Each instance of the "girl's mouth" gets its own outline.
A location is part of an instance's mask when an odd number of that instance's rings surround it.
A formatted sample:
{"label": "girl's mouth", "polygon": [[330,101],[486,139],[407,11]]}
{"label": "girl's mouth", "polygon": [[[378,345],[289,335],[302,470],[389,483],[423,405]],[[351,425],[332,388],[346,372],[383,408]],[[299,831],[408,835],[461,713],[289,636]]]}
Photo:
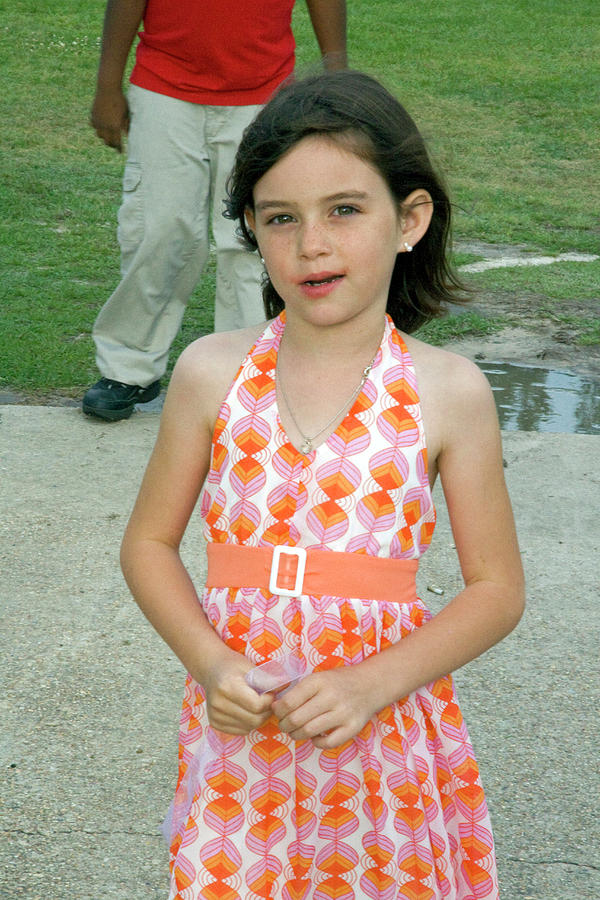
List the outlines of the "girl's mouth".
{"label": "girl's mouth", "polygon": [[330,284],[342,278],[344,276],[337,274],[333,275],[319,275],[314,278],[305,280],[303,283],[312,287],[326,284]]}
{"label": "girl's mouth", "polygon": [[311,300],[323,299],[331,294],[343,280],[346,275],[338,273],[323,272],[321,273],[316,273],[311,277],[301,282],[300,288],[305,297]]}

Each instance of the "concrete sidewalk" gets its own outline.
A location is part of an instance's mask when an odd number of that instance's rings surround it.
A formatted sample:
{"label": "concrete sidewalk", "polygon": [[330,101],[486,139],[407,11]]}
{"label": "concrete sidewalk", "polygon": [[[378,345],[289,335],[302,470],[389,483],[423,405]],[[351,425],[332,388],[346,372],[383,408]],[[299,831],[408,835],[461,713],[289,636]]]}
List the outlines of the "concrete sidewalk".
{"label": "concrete sidewalk", "polygon": [[[1,726],[2,783],[0,897],[45,900],[167,900],[167,853],[157,829],[170,801],[176,772],[176,737],[183,676],[181,666],[150,628],[129,596],[118,567],[118,546],[158,425],[157,413],[136,413],[129,421],[110,425],[84,417],[76,408],[1,406],[0,451],[2,663]],[[503,900],[596,900],[600,897],[598,723],[600,704],[598,675],[600,444],[596,436],[505,433],[507,472],[528,579],[528,609],[520,626],[508,639],[456,675],[462,704],[479,760],[494,823]],[[433,608],[461,586],[441,494],[438,490],[439,522],[432,548],[422,563],[421,594]],[[196,517],[185,539],[185,558],[194,578],[202,584],[204,565],[200,527]],[[428,591],[427,587],[443,588],[444,598]]]}

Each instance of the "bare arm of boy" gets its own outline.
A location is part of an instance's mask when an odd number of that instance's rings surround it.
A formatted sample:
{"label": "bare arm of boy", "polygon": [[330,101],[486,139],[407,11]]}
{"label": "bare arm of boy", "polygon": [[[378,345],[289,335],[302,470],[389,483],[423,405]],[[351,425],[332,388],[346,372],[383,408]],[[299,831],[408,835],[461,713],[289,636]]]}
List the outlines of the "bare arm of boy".
{"label": "bare arm of boy", "polygon": [[523,574],[510,503],[505,485],[499,429],[491,388],[476,366],[455,356],[431,390],[420,383],[422,397],[428,393],[431,401],[425,405],[424,414],[430,413],[429,446],[437,448],[432,463],[441,477],[465,586],[432,620],[392,647],[353,666],[310,675],[273,705],[281,727],[295,739],[312,738],[319,748],[334,748],[354,736],[377,711],[469,662],[502,639],[517,625],[524,607]]}
{"label": "bare arm of boy", "polygon": [[90,115],[90,123],[101,140],[108,146],[115,148],[119,153],[122,149],[122,133],[127,133],[129,126],[129,109],[122,85],[127,59],[144,14],[147,0],[108,0],[104,20],[101,52],[98,70],[96,91]]}
{"label": "bare arm of boy", "polygon": [[121,562],[125,578],[136,601],[150,622],[192,675],[206,689],[208,717],[214,727],[232,734],[244,734],[263,723],[270,714],[271,695],[260,696],[245,683],[244,676],[252,665],[244,656],[227,647],[207,620],[190,577],[181,560],[179,547],[209,467],[213,426],[221,401],[250,342],[247,332],[228,335],[213,335],[196,342],[183,353],[173,373],[162,415],[159,433],[122,543]]}
{"label": "bare arm of boy", "polygon": [[321,52],[325,68],[329,70],[344,69],[347,65],[346,28],[346,0],[306,0],[309,13],[314,32]]}

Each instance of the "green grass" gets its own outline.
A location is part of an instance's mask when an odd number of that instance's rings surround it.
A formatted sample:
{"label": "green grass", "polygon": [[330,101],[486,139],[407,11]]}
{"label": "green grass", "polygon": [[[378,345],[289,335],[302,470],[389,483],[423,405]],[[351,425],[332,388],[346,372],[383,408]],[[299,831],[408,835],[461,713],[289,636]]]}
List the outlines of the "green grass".
{"label": "green grass", "polygon": [[576,343],[582,346],[594,346],[600,344],[600,321],[597,319],[592,320],[586,317],[569,315],[555,315],[551,317],[556,321],[570,327],[576,331]]}
{"label": "green grass", "polygon": [[600,259],[583,264],[566,261],[553,263],[545,266],[504,269],[491,269],[486,272],[471,276],[473,283],[483,290],[509,290],[543,294],[552,308],[559,307],[565,298],[589,305],[590,314],[598,312],[598,289],[600,285]]}
{"label": "green grass", "polygon": [[417,331],[416,336],[433,345],[442,346],[453,340],[473,336],[486,336],[501,330],[506,322],[500,318],[490,319],[472,310],[456,315],[451,314],[442,318],[432,320]]}
{"label": "green grass", "polygon": [[[491,0],[484,9],[472,0],[435,4],[412,0],[353,0],[349,4],[350,64],[376,74],[396,93],[419,122],[449,180],[456,209],[455,238],[525,245],[531,250],[555,253],[572,250],[598,252],[600,230],[598,218],[597,137],[600,130],[598,84],[598,19],[593,0],[572,0],[567,10],[554,0]],[[88,124],[105,0],[22,0],[17,4],[0,0],[0,54],[3,60],[3,101],[0,111],[2,133],[0,251],[3,275],[0,285],[0,384],[38,397],[56,392],[75,396],[96,377],[91,329],[96,313],[119,280],[119,263],[115,232],[123,158],[101,145]],[[552,267],[486,273],[475,280],[485,288],[505,285],[547,296],[546,314],[580,321],[581,337],[594,342],[598,334],[598,266],[571,263],[560,278]],[[190,303],[172,358],[194,337],[211,329],[215,271],[209,267]],[[298,0],[294,17],[300,69],[314,67],[319,60],[304,3]],[[436,329],[473,328],[485,327],[471,312],[433,325],[430,340],[446,340]],[[472,261],[472,254],[458,254],[457,263]]]}

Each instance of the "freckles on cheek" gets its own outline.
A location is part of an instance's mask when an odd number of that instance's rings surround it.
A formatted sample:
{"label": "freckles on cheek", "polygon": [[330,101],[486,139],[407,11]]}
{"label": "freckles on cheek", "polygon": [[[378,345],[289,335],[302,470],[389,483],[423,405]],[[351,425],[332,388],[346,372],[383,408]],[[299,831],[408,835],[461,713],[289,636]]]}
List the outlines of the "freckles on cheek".
{"label": "freckles on cheek", "polygon": [[267,235],[262,242],[259,241],[260,250],[268,269],[284,273],[289,269],[294,256],[292,243],[282,236]]}

